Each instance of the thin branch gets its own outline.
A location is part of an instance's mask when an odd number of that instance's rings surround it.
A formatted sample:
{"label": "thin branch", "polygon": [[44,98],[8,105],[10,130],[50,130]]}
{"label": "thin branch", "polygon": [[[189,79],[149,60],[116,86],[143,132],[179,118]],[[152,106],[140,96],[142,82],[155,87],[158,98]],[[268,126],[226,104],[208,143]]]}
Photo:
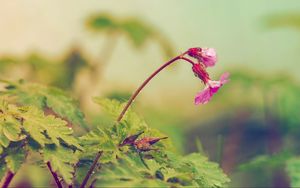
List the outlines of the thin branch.
{"label": "thin branch", "polygon": [[3,178],[2,178],[1,182],[0,186],[1,184],[1,188],[8,188],[9,185],[13,178],[15,174],[13,172],[9,171],[8,170]]}
{"label": "thin branch", "polygon": [[101,156],[103,152],[104,151],[99,151],[96,156],[94,160],[92,165],[91,166],[84,179],[80,186],[80,188],[84,188],[89,179],[93,172],[97,164],[97,163]]}
{"label": "thin branch", "polygon": [[47,164],[48,168],[50,171],[56,183],[58,188],[63,188],[63,187],[58,177],[57,173],[53,171],[51,166],[50,162],[45,163]]}

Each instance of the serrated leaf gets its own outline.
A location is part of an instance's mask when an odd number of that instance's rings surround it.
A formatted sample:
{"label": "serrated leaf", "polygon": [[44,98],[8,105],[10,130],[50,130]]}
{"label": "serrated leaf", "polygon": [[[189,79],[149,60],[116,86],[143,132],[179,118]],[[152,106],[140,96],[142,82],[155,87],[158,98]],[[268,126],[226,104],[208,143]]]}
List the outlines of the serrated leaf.
{"label": "serrated leaf", "polygon": [[75,124],[86,127],[87,126],[84,120],[84,115],[77,105],[78,105],[76,101],[69,96],[65,95],[62,91],[56,88],[52,88],[50,87],[43,94],[46,96],[47,100],[47,106],[51,108],[55,112],[61,116],[61,117],[66,118]]}
{"label": "serrated leaf", "polygon": [[29,107],[22,115],[24,119],[24,127],[25,129],[32,137],[34,139],[40,144],[43,146],[48,143],[53,143],[57,145],[61,144],[59,139],[60,139],[67,143],[68,145],[72,145],[80,149],[81,149],[81,147],[78,143],[78,141],[74,138],[72,134],[73,132],[72,128],[67,127],[67,123],[63,120],[55,117],[51,115],[45,116],[42,111],[41,111],[35,107]]}
{"label": "serrated leaf", "polygon": [[25,158],[25,150],[23,149],[19,149],[18,151],[13,153],[9,153],[9,155],[5,157],[5,161],[7,165],[7,168],[14,173],[16,173],[18,169],[19,169],[24,162]]}
{"label": "serrated leaf", "polygon": [[[129,108],[118,126],[116,126],[116,131],[118,135],[123,137],[124,138],[129,135],[131,134],[132,135],[142,131],[145,131],[147,128],[146,122],[130,109]],[[113,118],[113,122],[115,122],[115,121],[123,109],[125,105],[125,103],[120,103],[119,101],[115,100],[104,99],[98,98],[94,98],[94,101],[101,106],[103,110]],[[123,133],[126,132],[126,134]]]}
{"label": "serrated leaf", "polygon": [[37,84],[23,83],[19,83],[13,88],[6,91],[5,93],[12,96],[13,95],[17,96],[17,101],[24,105],[33,105],[37,107],[42,110],[47,107],[51,108],[51,109],[61,117],[67,119],[73,123],[81,126],[86,127],[86,124],[84,120],[84,115],[78,107],[76,101],[69,96],[68,96],[62,91],[56,88],[52,87],[47,87]]}
{"label": "serrated leaf", "polygon": [[43,149],[44,162],[50,162],[53,171],[54,171],[61,175],[61,176],[67,184],[71,184],[72,182],[74,171],[74,167],[78,160],[78,158],[76,154],[70,149],[62,147],[54,147],[48,146]]}
{"label": "serrated leaf", "polygon": [[10,142],[6,136],[4,135],[2,129],[3,131],[2,126],[0,126],[0,143],[4,148],[8,147],[8,146]]}
{"label": "serrated leaf", "polygon": [[10,120],[5,120],[7,121],[2,122],[2,130],[4,135],[11,141],[18,141],[22,139],[23,138],[25,137],[20,137],[20,135],[19,135],[21,132],[21,127],[20,122],[16,120],[11,118]]}
{"label": "serrated leaf", "polygon": [[120,153],[117,142],[111,138],[111,135],[110,135],[104,131],[98,128],[97,130],[91,131],[85,135],[79,138],[81,144],[84,149],[85,152],[81,154],[83,158],[93,159],[97,152],[101,150],[103,151],[103,153],[100,160],[102,163],[115,162],[117,157]]}
{"label": "serrated leaf", "polygon": [[149,171],[142,163],[138,155],[134,154],[129,157],[125,157],[121,159],[115,164],[107,164],[102,166],[100,174],[96,177],[98,181],[96,181],[96,186],[104,186],[104,187],[108,186],[117,187],[115,186],[130,187],[166,187],[170,184],[159,179],[155,178],[155,172]]}
{"label": "serrated leaf", "polygon": [[198,184],[199,186],[208,187],[222,187],[226,185],[230,180],[229,179],[219,167],[217,163],[210,162],[206,157],[202,155],[197,153],[194,153],[184,157],[183,161],[186,163],[190,163],[192,167],[192,171],[194,172],[194,178]]}

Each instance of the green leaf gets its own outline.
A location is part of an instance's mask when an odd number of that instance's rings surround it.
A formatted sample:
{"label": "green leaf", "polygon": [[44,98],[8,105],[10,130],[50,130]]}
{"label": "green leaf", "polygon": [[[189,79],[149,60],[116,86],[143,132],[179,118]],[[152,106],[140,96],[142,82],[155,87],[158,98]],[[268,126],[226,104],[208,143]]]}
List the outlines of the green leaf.
{"label": "green leaf", "polygon": [[[147,125],[143,119],[141,118],[129,108],[121,121],[122,124],[123,122],[123,125],[117,126],[116,127],[118,133],[122,134],[122,131],[126,131],[128,135],[129,134],[136,134],[137,132],[141,132],[143,129],[144,131],[147,129]],[[94,101],[101,106],[104,111],[105,112],[113,118],[112,124],[113,123],[115,123],[115,119],[116,120],[123,109],[125,105],[125,103],[120,103],[119,101],[115,100],[104,99],[98,98],[94,98]],[[118,130],[119,126],[122,130]],[[122,135],[125,136],[127,135]]]}
{"label": "green leaf", "polygon": [[10,142],[6,136],[4,135],[2,130],[3,130],[2,126],[0,124],[0,143],[4,148],[8,147],[8,146]]}
{"label": "green leaf", "polygon": [[80,149],[81,149],[81,147],[78,143],[77,139],[76,138],[72,136],[73,132],[72,128],[67,127],[67,123],[63,120],[55,117],[51,115],[45,116],[44,113],[35,107],[29,107],[28,109],[21,114],[24,119],[24,127],[26,131],[30,134],[33,139],[43,146],[46,144],[51,143],[58,145],[60,144],[60,140],[59,139],[63,140],[64,142],[71,146],[72,145]]}
{"label": "green leaf", "polygon": [[25,137],[20,137],[21,129],[21,127],[20,122],[14,119],[9,119],[11,120],[6,120],[6,121],[1,123],[3,124],[2,126],[2,130],[4,135],[11,141],[18,141],[24,138]]}
{"label": "green leaf", "polygon": [[14,173],[18,172],[17,171],[21,166],[24,162],[26,154],[25,155],[25,150],[23,149],[18,149],[18,151],[16,152],[10,152],[8,156],[5,157],[5,161],[7,165],[7,168],[13,172]]}
{"label": "green leaf", "polygon": [[[162,165],[168,166],[167,172],[161,171],[169,177],[169,181],[174,182],[172,181],[178,182],[183,185],[195,186],[195,182],[199,187],[222,187],[226,186],[229,181],[230,181],[228,177],[224,174],[220,168],[217,163],[210,162],[206,157],[198,153],[193,153],[183,157],[180,156],[171,152],[163,152],[159,153],[153,153],[154,159]],[[172,176],[176,176],[173,179]]]}
{"label": "green leaf", "polygon": [[52,87],[47,87],[37,84],[24,83],[20,83],[15,85],[16,87],[10,89],[2,93],[12,96],[17,96],[17,102],[18,102],[24,105],[33,105],[37,107],[41,110],[43,110],[47,107],[51,108],[54,112],[62,118],[65,118],[75,124],[85,127],[87,126],[84,120],[84,115],[78,107],[77,102],[69,96],[68,96],[62,91],[56,88]]}
{"label": "green leaf", "polygon": [[62,91],[56,88],[48,87],[44,93],[43,93],[45,97],[46,95],[47,101],[47,106],[51,108],[55,112],[61,116],[61,117],[66,118],[69,120],[73,123],[84,127],[88,127],[87,126],[84,120],[84,115],[80,109],[79,110],[78,105],[76,101],[69,96],[65,95]]}
{"label": "green leaf", "polygon": [[289,160],[288,160],[286,164],[286,170],[290,179],[291,183],[291,187],[300,187],[300,158],[293,158]]}
{"label": "green leaf", "polygon": [[25,138],[27,136],[23,134],[21,134],[21,124],[14,116],[13,118],[14,113],[10,110],[10,108],[8,104],[4,99],[0,97],[0,143],[4,148],[8,147],[10,141],[15,141],[13,142],[19,141]]}
{"label": "green leaf", "polygon": [[53,171],[56,172],[61,175],[61,176],[67,184],[71,184],[72,182],[74,172],[75,164],[77,163],[78,159],[77,155],[70,149],[64,147],[48,146],[42,150],[44,158],[44,162],[50,162]]}
{"label": "green leaf", "polygon": [[117,157],[117,155],[121,155],[121,154],[117,145],[120,144],[113,139],[112,138],[110,134],[105,132],[98,128],[97,130],[91,131],[87,134],[79,138],[81,144],[84,149],[85,152],[82,153],[81,156],[88,159],[93,160],[97,152],[101,150],[103,151],[103,153],[100,160],[102,163],[115,162]]}
{"label": "green leaf", "polygon": [[207,157],[197,153],[192,153],[194,154],[189,154],[188,156],[184,157],[183,161],[187,163],[191,164],[192,171],[194,171],[195,175],[194,177],[199,186],[208,187],[222,187],[226,185],[230,180],[229,179],[222,171],[219,167],[217,163],[209,162],[207,158]]}
{"label": "green leaf", "polygon": [[103,187],[111,186],[114,187],[118,186],[125,187],[165,187],[172,184],[163,181],[155,177],[155,171],[148,170],[143,164],[137,154],[132,154],[127,157],[125,156],[121,159],[115,164],[107,164],[102,166],[100,173],[97,177],[96,186]]}

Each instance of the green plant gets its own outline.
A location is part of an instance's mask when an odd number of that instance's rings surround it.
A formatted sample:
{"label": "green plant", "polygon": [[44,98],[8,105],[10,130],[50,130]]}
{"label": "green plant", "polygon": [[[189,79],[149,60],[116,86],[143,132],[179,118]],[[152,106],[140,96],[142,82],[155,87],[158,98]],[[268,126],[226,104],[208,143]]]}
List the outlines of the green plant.
{"label": "green plant", "polygon": [[[139,93],[153,77],[170,64],[178,60],[183,60],[193,65],[193,71],[200,79],[204,79],[199,75],[207,73],[205,68],[194,70],[195,65],[200,66],[201,61],[196,63],[183,56],[190,53],[187,51],[164,64],[143,83],[126,103],[121,103],[115,100],[95,98],[94,101],[99,104],[111,119],[110,126],[95,126],[90,129],[84,119],[83,113],[78,108],[76,102],[61,91],[55,88],[20,81],[18,82],[2,81],[4,88],[0,93],[0,170],[2,178],[1,187],[8,187],[12,179],[23,164],[28,162],[27,160],[30,155],[39,154],[40,158],[34,162],[48,168],[56,183],[57,187],[70,186],[82,187],[91,186],[144,186],[151,187],[156,186],[173,187],[186,186],[209,187],[223,187],[229,180],[216,163],[210,162],[203,154],[195,153],[184,156],[177,154],[172,142],[161,132],[152,128],[129,107]],[[214,89],[209,80],[204,80],[210,89]],[[80,136],[73,131],[82,128]],[[222,84],[217,85],[217,90]]]}

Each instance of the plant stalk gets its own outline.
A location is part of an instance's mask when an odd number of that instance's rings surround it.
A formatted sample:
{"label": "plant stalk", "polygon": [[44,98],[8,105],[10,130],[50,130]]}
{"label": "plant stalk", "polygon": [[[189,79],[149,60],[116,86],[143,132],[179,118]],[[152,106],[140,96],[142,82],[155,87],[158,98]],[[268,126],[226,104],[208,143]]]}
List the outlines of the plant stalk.
{"label": "plant stalk", "polygon": [[93,172],[97,164],[97,163],[101,156],[103,152],[104,151],[99,151],[96,156],[94,160],[92,165],[91,166],[84,179],[80,186],[80,188],[84,188],[89,179]]}
{"label": "plant stalk", "polygon": [[193,66],[194,62],[187,58],[186,58],[182,56],[186,54],[186,52],[172,59],[164,64],[160,67],[147,78],[140,86],[132,95],[130,99],[128,101],[126,105],[123,109],[119,116],[118,116],[117,120],[118,124],[122,119],[128,109],[134,100],[138,95],[141,91],[148,83],[150,81],[160,72],[165,68],[176,61],[180,59],[184,60],[192,64]]}
{"label": "plant stalk", "polygon": [[1,188],[8,188],[9,185],[13,178],[15,174],[13,172],[9,171],[7,171],[5,175],[1,181]]}
{"label": "plant stalk", "polygon": [[[191,60],[187,58],[183,57],[187,52],[185,52],[181,54],[170,60],[161,66],[148,77],[137,89],[132,95],[130,99],[129,99],[127,103],[118,117],[116,121],[118,123],[121,121],[125,114],[128,109],[132,103],[144,87],[160,72],[165,68],[178,60],[182,59],[191,64],[194,65],[195,63]],[[104,151],[99,151],[96,156],[85,178],[80,187],[80,188],[84,188],[88,180],[95,168],[97,163],[103,152]]]}
{"label": "plant stalk", "polygon": [[47,164],[48,168],[50,171],[56,183],[58,188],[63,188],[63,187],[58,177],[57,173],[55,173],[52,169],[50,162],[45,163]]}

